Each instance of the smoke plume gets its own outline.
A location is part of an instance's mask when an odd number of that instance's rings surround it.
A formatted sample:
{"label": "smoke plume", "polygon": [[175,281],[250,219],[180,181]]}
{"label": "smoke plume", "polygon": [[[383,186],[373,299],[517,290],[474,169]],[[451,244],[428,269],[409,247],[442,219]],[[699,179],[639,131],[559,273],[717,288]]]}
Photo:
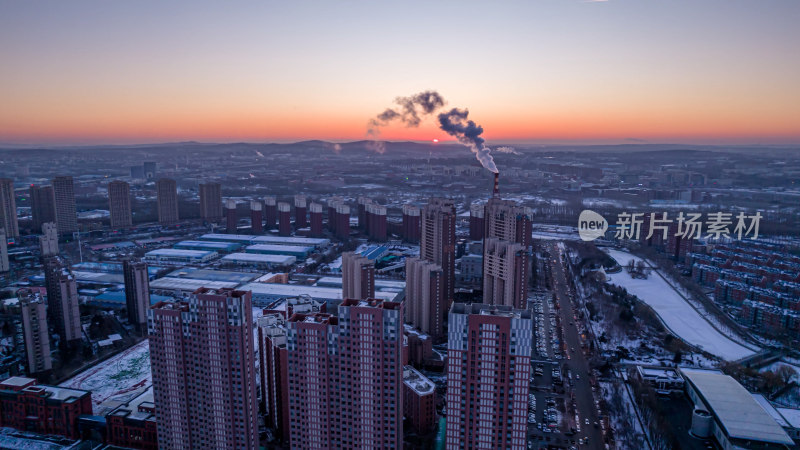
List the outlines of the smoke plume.
{"label": "smoke plume", "polygon": [[514,147],[508,146],[502,146],[497,148],[493,150],[496,151],[500,153],[508,153],[516,155],[521,155],[521,153],[517,151]]}
{"label": "smoke plume", "polygon": [[459,142],[469,147],[483,167],[494,173],[499,173],[491,154],[491,149],[485,146],[485,140],[480,136],[483,132],[483,128],[473,121],[468,119],[468,110],[462,110],[454,108],[447,112],[439,114],[438,117],[441,129],[450,135],[456,137]]}
{"label": "smoke plume", "polygon": [[407,97],[397,97],[394,102],[399,106],[396,108],[388,108],[369,121],[367,128],[367,135],[374,140],[369,144],[375,152],[384,153],[386,144],[378,139],[380,135],[380,128],[387,125],[391,122],[398,120],[408,127],[418,127],[422,119],[421,116],[430,115],[443,106],[445,102],[442,96],[437,91],[426,91]]}

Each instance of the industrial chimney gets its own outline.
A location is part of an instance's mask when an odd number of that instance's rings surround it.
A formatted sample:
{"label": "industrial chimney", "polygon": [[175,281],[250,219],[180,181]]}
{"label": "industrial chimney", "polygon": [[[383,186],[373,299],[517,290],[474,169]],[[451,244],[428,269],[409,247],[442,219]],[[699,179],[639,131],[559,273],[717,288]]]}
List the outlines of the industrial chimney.
{"label": "industrial chimney", "polygon": [[493,196],[495,196],[499,195],[499,174],[500,173],[496,172],[494,174],[494,183]]}

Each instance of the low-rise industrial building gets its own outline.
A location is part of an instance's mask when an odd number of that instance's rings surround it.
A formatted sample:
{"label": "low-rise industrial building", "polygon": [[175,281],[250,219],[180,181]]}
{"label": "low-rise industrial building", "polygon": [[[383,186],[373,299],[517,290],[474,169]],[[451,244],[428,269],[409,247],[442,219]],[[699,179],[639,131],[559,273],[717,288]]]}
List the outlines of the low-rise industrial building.
{"label": "low-rise industrial building", "polygon": [[173,264],[195,264],[208,262],[218,257],[218,253],[214,251],[188,250],[174,249],[157,249],[146,253],[143,259],[147,262],[175,265]]}
{"label": "low-rise industrial building", "polygon": [[636,366],[636,373],[641,381],[651,386],[659,394],[666,395],[682,391],[684,387],[684,380],[674,368],[667,367],[645,366]]}
{"label": "low-rise industrial building", "polygon": [[246,252],[249,253],[275,255],[290,255],[299,258],[306,258],[315,248],[311,246],[275,245],[273,244],[255,244],[246,247]]}
{"label": "low-rise industrial building", "polygon": [[717,370],[681,368],[679,370],[684,379],[687,396],[693,401],[695,408],[693,412],[691,433],[700,438],[708,438],[712,436],[723,449],[784,449],[795,445],[786,432],[775,420],[753,397],[747,390],[731,377]]}
{"label": "low-rise industrial building", "polygon": [[225,256],[220,260],[223,264],[227,265],[259,269],[271,270],[275,268],[286,268],[296,263],[297,259],[295,256],[287,255],[261,254],[257,253],[233,253]]}
{"label": "low-rise industrial building", "polygon": [[[285,298],[296,297],[304,295],[326,304],[329,311],[343,301],[341,288],[331,288],[294,284],[268,283],[248,283],[239,287],[238,290],[248,291],[252,291],[252,301],[254,306],[264,307],[273,301]],[[393,301],[399,294],[391,292],[375,292],[375,298],[387,301]]]}
{"label": "low-rise industrial building", "polygon": [[199,240],[188,240],[186,241],[182,241],[174,245],[173,248],[177,249],[190,250],[213,251],[224,253],[228,253],[233,252],[241,248],[242,244],[231,242],[197,241]]}

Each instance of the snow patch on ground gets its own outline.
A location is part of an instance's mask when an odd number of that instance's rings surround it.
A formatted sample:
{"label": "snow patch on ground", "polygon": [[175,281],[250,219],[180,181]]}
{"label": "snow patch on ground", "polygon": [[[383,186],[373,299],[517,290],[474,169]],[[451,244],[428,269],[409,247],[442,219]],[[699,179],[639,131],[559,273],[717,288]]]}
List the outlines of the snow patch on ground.
{"label": "snow patch on ground", "polygon": [[[683,299],[676,290],[655,272],[646,279],[633,278],[624,270],[619,273],[609,275],[607,279],[609,283],[624,287],[630,294],[634,295],[653,309],[669,329],[685,341],[723,359],[731,361],[737,360],[756,352],[732,340],[718,331]],[[632,259],[636,261],[642,259],[627,253],[616,250],[608,250],[609,254],[623,267]]]}
{"label": "snow patch on ground", "polygon": [[138,392],[152,385],[152,381],[149,348],[149,342],[146,340],[84,371],[59,385],[61,387],[92,391],[92,400],[94,413],[99,414],[104,408],[99,406],[107,400],[121,396],[127,396],[133,392]]}

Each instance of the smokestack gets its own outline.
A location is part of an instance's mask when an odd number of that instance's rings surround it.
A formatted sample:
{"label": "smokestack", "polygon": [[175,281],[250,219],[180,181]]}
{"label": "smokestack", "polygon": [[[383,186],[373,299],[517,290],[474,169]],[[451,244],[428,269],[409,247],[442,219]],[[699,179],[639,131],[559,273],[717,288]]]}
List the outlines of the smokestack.
{"label": "smokestack", "polygon": [[493,195],[496,196],[499,194],[499,174],[500,173],[496,172],[494,174],[494,184]]}

